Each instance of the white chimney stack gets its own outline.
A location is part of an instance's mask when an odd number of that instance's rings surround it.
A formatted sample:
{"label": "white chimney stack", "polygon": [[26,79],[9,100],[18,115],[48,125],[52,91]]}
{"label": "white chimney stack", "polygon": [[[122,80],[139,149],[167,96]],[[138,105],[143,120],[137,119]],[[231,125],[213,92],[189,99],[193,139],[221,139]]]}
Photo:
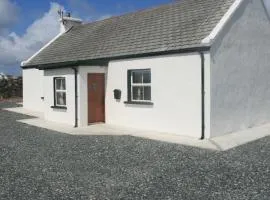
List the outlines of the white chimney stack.
{"label": "white chimney stack", "polygon": [[60,11],[59,13],[60,15],[60,32],[62,33],[67,32],[71,28],[75,26],[81,25],[82,24],[82,20],[77,18],[72,18],[70,14],[71,13],[67,13],[64,17],[63,12]]}

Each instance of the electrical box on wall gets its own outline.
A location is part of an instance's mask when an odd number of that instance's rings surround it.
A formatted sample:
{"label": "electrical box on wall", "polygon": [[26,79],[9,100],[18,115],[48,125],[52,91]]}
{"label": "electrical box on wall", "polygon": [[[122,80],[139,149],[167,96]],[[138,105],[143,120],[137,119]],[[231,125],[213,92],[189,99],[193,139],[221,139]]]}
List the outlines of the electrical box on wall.
{"label": "electrical box on wall", "polygon": [[114,97],[116,100],[120,100],[121,98],[121,90],[117,89],[115,89],[114,92]]}

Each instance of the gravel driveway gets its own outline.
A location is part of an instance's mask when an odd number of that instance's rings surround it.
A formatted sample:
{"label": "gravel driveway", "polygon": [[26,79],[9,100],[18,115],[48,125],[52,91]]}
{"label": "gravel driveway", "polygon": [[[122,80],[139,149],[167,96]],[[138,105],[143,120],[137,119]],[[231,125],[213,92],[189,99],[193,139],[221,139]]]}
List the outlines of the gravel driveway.
{"label": "gravel driveway", "polygon": [[29,200],[48,199],[154,199],[204,199],[238,199],[259,199],[270,199],[270,136],[226,152],[219,152],[160,142],[126,136],[73,136],[30,126],[15,121],[29,117],[1,110],[1,107],[15,106],[11,103],[0,103],[0,199],[6,200],[11,199]]}

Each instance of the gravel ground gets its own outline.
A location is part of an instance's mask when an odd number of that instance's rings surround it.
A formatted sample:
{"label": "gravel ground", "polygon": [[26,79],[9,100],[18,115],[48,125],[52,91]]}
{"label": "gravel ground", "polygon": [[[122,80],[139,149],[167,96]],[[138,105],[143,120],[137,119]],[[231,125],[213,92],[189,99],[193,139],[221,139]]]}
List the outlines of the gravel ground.
{"label": "gravel ground", "polygon": [[142,199],[204,199],[238,199],[256,199],[261,200],[270,198],[270,137],[264,138],[255,142],[242,146],[226,152],[219,152],[160,142],[126,136],[73,136],[30,126],[15,121],[29,117],[27,116],[4,111],[1,108],[14,106],[14,104],[5,102],[0,104],[0,199],[6,200],[11,199],[29,200],[48,199]]}

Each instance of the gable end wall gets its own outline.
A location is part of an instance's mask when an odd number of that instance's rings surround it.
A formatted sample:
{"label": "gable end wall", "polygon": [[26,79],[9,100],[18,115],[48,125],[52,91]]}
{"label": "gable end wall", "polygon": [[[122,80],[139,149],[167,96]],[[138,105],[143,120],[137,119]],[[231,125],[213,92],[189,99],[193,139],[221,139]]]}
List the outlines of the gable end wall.
{"label": "gable end wall", "polygon": [[269,17],[266,13],[262,0],[246,0],[240,7],[215,41],[211,49],[211,137],[217,136],[247,128],[270,122],[270,28]]}

